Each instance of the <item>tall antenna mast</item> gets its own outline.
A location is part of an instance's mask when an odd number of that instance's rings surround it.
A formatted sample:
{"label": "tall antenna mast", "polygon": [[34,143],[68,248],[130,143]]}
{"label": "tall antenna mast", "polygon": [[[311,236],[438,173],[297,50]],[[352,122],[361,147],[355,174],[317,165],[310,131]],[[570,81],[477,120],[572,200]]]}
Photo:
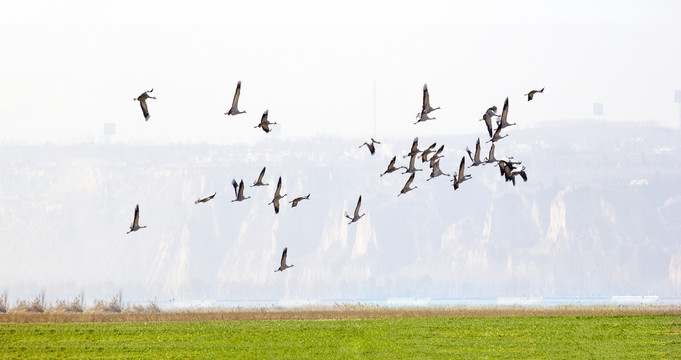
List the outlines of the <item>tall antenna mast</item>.
{"label": "tall antenna mast", "polygon": [[377,121],[376,116],[376,81],[374,78],[374,82],[373,101],[373,113],[374,125],[374,129],[373,134],[375,138],[376,136]]}
{"label": "tall antenna mast", "polygon": [[676,90],[675,93],[675,102],[679,104],[679,125],[681,128],[681,90]]}

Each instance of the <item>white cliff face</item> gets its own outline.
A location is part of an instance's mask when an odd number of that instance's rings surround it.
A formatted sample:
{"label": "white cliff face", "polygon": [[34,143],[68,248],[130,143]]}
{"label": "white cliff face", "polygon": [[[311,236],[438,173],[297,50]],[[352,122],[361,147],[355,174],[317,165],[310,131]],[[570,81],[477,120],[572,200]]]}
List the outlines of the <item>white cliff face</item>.
{"label": "white cliff face", "polygon": [[[107,298],[121,291],[131,299],[224,300],[358,299],[408,297],[575,296],[637,294],[681,296],[681,243],[678,239],[681,221],[681,142],[678,131],[637,126],[622,127],[602,138],[603,128],[596,123],[590,131],[577,133],[563,124],[559,137],[553,128],[511,129],[509,138],[497,143],[496,156],[513,156],[527,167],[529,182],[505,183],[497,168],[489,165],[466,169],[473,177],[455,191],[445,176],[428,181],[428,164],[417,161],[416,190],[396,197],[408,176],[397,172],[380,177],[392,155],[398,155],[398,166],[408,162],[400,156],[407,152],[412,139],[385,139],[372,157],[354,141],[329,138],[301,144],[277,140],[260,147],[189,145],[167,146],[2,146],[0,181],[0,291],[6,290],[12,297],[30,297],[44,289],[48,297],[72,297],[82,292],[90,297]],[[446,146],[441,165],[444,172],[454,174],[465,148],[476,136],[419,139],[426,145],[436,141]],[[359,195],[363,198],[361,211],[368,214],[350,226],[343,213],[352,213]],[[235,203],[231,179],[244,180],[247,200]],[[280,213],[275,215],[271,202],[279,175],[283,181]],[[140,224],[148,227],[126,235],[136,203],[140,205]],[[275,274],[283,248],[294,267]],[[265,187],[248,187],[266,165]],[[292,209],[289,200],[310,193],[311,197]],[[218,192],[214,200],[194,205],[194,200]]]}

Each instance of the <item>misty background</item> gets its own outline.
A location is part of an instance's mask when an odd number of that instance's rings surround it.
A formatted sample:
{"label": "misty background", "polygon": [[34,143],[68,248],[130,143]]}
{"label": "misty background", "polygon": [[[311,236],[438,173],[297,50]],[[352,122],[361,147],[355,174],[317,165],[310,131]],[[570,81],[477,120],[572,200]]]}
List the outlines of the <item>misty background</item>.
{"label": "misty background", "polygon": [[[557,5],[489,1],[476,3],[428,1],[418,6],[389,6],[377,1],[356,12],[354,6],[319,8],[302,1],[305,11],[243,4],[200,2],[190,8],[171,3],[117,4],[106,9],[73,0],[56,8],[52,3],[22,2],[0,16],[2,58],[0,65],[0,290],[13,299],[31,298],[43,291],[47,298],[107,299],[121,292],[125,300],[351,301],[394,298],[601,297],[629,295],[681,296],[681,113],[681,42],[677,41],[679,4],[667,1]],[[396,197],[408,176],[395,173],[380,177],[393,155],[401,166],[415,136],[422,149],[434,142],[445,145],[442,171],[454,174],[467,146],[473,149],[479,136],[484,159],[490,147],[481,115],[493,104],[501,110],[505,97],[510,101],[508,137],[496,143],[496,157],[513,156],[527,167],[528,182],[507,183],[492,164],[466,170],[473,177],[455,191],[445,176],[426,182],[430,169],[418,160],[415,191]],[[264,165],[268,187],[246,188],[247,201],[233,202],[232,178],[252,184]],[[427,82],[436,120],[413,125]],[[157,100],[148,100],[151,119],[146,123],[135,97],[152,87]],[[269,206],[279,175],[286,195],[279,215]],[[239,108],[248,113],[226,117],[237,81],[243,81]],[[360,194],[365,217],[349,226],[343,212],[352,212]],[[267,108],[275,131],[268,134],[253,128]],[[126,235],[136,203],[140,205],[140,223],[148,228]],[[359,146],[371,136],[381,141],[374,156]],[[285,246],[292,269],[274,274]],[[547,90],[529,103],[523,93],[543,87]],[[310,199],[291,209],[288,200],[311,193]],[[215,199],[202,205],[193,201],[215,192]]]}

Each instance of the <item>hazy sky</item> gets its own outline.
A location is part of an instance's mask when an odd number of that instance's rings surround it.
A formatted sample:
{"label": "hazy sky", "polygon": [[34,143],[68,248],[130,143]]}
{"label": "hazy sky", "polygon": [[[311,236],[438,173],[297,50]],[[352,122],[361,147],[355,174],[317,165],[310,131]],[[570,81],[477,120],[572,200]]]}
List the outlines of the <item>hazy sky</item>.
{"label": "hazy sky", "polygon": [[[605,290],[648,291],[675,295],[681,276],[681,250],[671,243],[679,212],[677,154],[679,114],[673,91],[681,88],[681,1],[586,1],[421,1],[399,6],[392,2],[343,1],[330,4],[313,1],[170,2],[164,1],[37,1],[3,2],[0,20],[0,207],[3,240],[9,243],[0,285],[21,287],[23,280],[34,283],[25,292],[68,278],[74,289],[94,282],[104,295],[144,278],[141,286],[155,296],[174,296],[204,280],[235,287],[250,297],[285,298],[302,283],[297,296],[336,296],[333,289],[317,289],[320,277],[343,292],[342,282],[364,277],[360,288],[372,289],[383,280],[384,296],[402,296],[389,285],[411,280],[403,293],[416,297],[419,286],[451,294],[602,294]],[[474,179],[454,194],[446,180],[426,182],[427,169],[417,175],[418,191],[396,198],[405,176],[378,177],[391,156],[405,153],[414,136],[447,145],[442,171],[453,171],[465,148],[487,133],[480,117],[493,104],[500,108],[507,96],[510,102],[509,121],[517,123],[510,138],[497,145],[498,156],[513,155],[527,165],[531,180],[516,187],[502,181],[493,167],[471,169]],[[283,176],[286,192],[311,193],[314,199],[297,210],[275,215],[267,204],[277,176]],[[245,204],[231,204],[231,178],[248,180],[266,164],[271,185]],[[298,265],[281,283],[271,270],[285,245]],[[115,124],[114,147],[10,146],[14,144],[79,144],[105,141],[104,124]],[[134,144],[178,144],[187,143],[232,144],[247,142],[256,146],[163,147],[143,155]],[[413,125],[427,82],[436,120]],[[134,237],[125,235],[134,205],[140,203],[148,229]],[[351,228],[341,214],[353,206],[361,193],[368,216]],[[146,123],[135,97],[152,88],[157,99],[148,101],[151,119]],[[248,113],[226,117],[237,81],[242,81],[240,108]],[[582,121],[596,118],[609,123],[644,121],[657,126],[614,128]],[[370,135],[384,141],[373,158],[357,146]],[[268,135],[255,127],[266,108],[276,131]],[[458,274],[474,275],[489,287],[481,290],[461,283]],[[418,259],[394,275],[392,265],[416,253]],[[218,198],[205,206],[194,206],[193,200],[217,191]],[[518,221],[526,226],[511,239],[505,233],[506,226]],[[394,218],[411,212],[416,216],[393,231]],[[547,90],[528,103],[523,94],[543,86]],[[428,284],[428,264],[432,254],[438,275]],[[604,116],[593,115],[595,102],[604,104]],[[236,293],[219,292],[191,296],[226,297]],[[53,238],[71,239],[68,248]],[[137,256],[129,257],[129,246],[136,246]],[[247,253],[233,264],[233,253]],[[306,230],[302,236],[292,235],[299,228]],[[259,142],[274,137],[284,141]]]}
{"label": "hazy sky", "polygon": [[[508,95],[511,106],[509,118],[530,126],[544,120],[592,117],[594,101],[604,103],[606,120],[652,121],[667,127],[679,126],[678,105],[674,103],[674,90],[681,87],[681,43],[676,36],[681,33],[681,3],[670,1],[623,1],[519,2],[488,1],[474,2],[429,1],[397,6],[390,2],[345,2],[330,6],[311,1],[278,2],[274,1],[213,3],[205,1],[193,2],[192,7],[160,1],[101,3],[85,1],[32,1],[6,3],[0,18],[2,58],[0,62],[0,142],[5,143],[71,143],[101,141],[105,122],[117,124],[113,143],[166,143],[191,142],[228,143],[259,140],[266,134],[254,128],[264,110],[270,109],[270,121],[279,122],[282,136],[326,134],[367,137],[476,133],[483,124],[476,121],[489,105],[501,106]],[[429,84],[432,104],[443,108],[435,113],[436,121],[413,126],[414,116],[420,109],[422,84]],[[152,119],[145,124],[138,104],[131,99],[152,87],[157,100],[148,101]],[[247,114],[231,117],[222,115],[229,107],[236,83],[243,82],[240,106]],[[547,88],[530,113],[523,95],[532,88]]]}

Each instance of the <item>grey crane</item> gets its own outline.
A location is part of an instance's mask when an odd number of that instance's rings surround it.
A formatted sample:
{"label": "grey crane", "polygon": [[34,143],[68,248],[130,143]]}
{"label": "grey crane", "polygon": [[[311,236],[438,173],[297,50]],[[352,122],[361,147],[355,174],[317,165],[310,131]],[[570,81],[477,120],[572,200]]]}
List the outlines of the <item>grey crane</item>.
{"label": "grey crane", "polygon": [[498,163],[501,175],[505,177],[505,181],[512,181],[514,187],[516,183],[514,178],[519,174],[526,183],[527,179],[527,175],[525,171],[525,166],[518,166],[518,163],[511,162],[507,162],[501,159]]}
{"label": "grey crane", "polygon": [[260,173],[258,178],[251,186],[251,187],[260,186],[265,186],[269,185],[268,183],[264,183],[262,182],[266,171],[266,167],[263,167],[263,168]]}
{"label": "grey crane", "polygon": [[149,94],[153,91],[153,87],[151,90],[143,92],[143,93],[138,96],[139,97],[132,99],[135,101],[139,101],[145,120],[146,121],[148,121],[150,117],[147,104],[146,101],[148,99],[157,99]]}
{"label": "grey crane", "polygon": [[355,208],[353,217],[351,217],[347,214],[347,210],[344,214],[346,218],[350,219],[350,222],[347,224],[352,224],[352,223],[357,221],[366,214],[364,213],[363,212],[360,216],[359,214],[359,210],[361,205],[362,199],[361,195],[360,195]]}
{"label": "grey crane", "polygon": [[410,191],[415,189],[418,186],[410,187],[415,177],[415,173],[412,173],[412,174],[407,181],[400,192],[401,193],[397,195],[398,197],[403,194],[405,194]]}
{"label": "grey crane", "polygon": [[404,174],[409,173],[413,173],[416,171],[422,171],[422,169],[416,169],[414,165],[415,165],[415,160],[417,155],[412,155],[410,159],[409,165],[409,169],[408,167],[405,172],[401,173]]}
{"label": "grey crane", "polygon": [[528,97],[528,101],[531,101],[533,98],[535,94],[539,93],[543,93],[543,92],[545,88],[540,89],[542,90],[532,90],[525,94],[524,95]]}
{"label": "grey crane", "polygon": [[422,162],[424,162],[428,161],[427,157],[430,153],[434,152],[434,148],[436,147],[436,142],[429,146],[429,147],[422,151],[421,156]]}
{"label": "grey crane", "polygon": [[495,157],[495,153],[494,155],[495,150],[495,146],[494,142],[491,146],[488,157],[484,159],[483,163],[495,163],[498,161]]}
{"label": "grey crane", "polygon": [[417,123],[424,122],[429,120],[433,120],[437,119],[434,117],[429,117],[428,114],[421,114],[421,115],[418,119],[414,124],[419,124]]}
{"label": "grey crane", "polygon": [[309,200],[310,196],[310,194],[307,194],[309,195],[297,197],[293,200],[289,202],[292,203],[292,207],[296,207],[300,201],[305,200]]}
{"label": "grey crane", "polygon": [[239,111],[238,108],[238,103],[240,95],[241,87],[241,81],[238,81],[233,99],[231,107],[228,111],[223,114],[228,115],[236,115],[244,113],[246,113],[246,111]]}
{"label": "grey crane", "polygon": [[418,153],[423,152],[422,151],[418,149],[418,137],[416,137],[413,141],[411,148],[409,153],[403,156],[403,158],[405,158],[418,154]]}
{"label": "grey crane", "polygon": [[280,194],[282,183],[282,179],[280,175],[277,185],[273,199],[268,205],[273,204],[274,206],[275,214],[278,214],[280,205],[279,200],[287,195],[288,194],[280,195]]}
{"label": "grey crane", "polygon": [[287,248],[284,248],[280,262],[280,267],[276,270],[274,272],[282,271],[287,270],[285,269],[295,266],[292,264],[293,265],[288,265],[286,264],[287,256]]}
{"label": "grey crane", "polygon": [[238,201],[242,201],[251,197],[244,197],[243,190],[244,192],[244,186],[243,179],[241,180],[239,184],[238,185],[235,179],[233,179],[232,182],[233,188],[234,186],[235,194],[236,198],[233,200],[231,200],[231,202]]}
{"label": "grey crane", "polygon": [[491,142],[495,142],[508,136],[507,134],[502,136],[500,134],[502,129],[502,125],[500,123],[491,139],[487,141],[487,143]]}
{"label": "grey crane", "polygon": [[146,226],[140,226],[139,223],[139,205],[137,204],[135,208],[133,221],[131,225],[130,226],[130,230],[126,234],[136,231],[142,228],[146,228]]}
{"label": "grey crane", "polygon": [[493,125],[492,121],[494,117],[498,117],[501,115],[496,115],[497,107],[495,106],[491,106],[493,107],[488,108],[484,115],[483,113],[483,118],[478,121],[484,121],[490,137],[490,139],[493,135]]}
{"label": "grey crane", "polygon": [[483,164],[483,163],[480,159],[480,154],[481,150],[480,143],[480,139],[478,138],[476,142],[476,148],[474,156],[472,156],[472,153],[468,147],[466,147],[466,150],[470,158],[472,163],[469,167],[472,167],[477,166]]}
{"label": "grey crane", "polygon": [[203,203],[207,202],[211,200],[215,197],[216,193],[215,191],[215,193],[207,197],[197,199],[195,202],[195,204]]}
{"label": "grey crane", "polygon": [[516,125],[516,123],[508,123],[508,113],[509,107],[508,96],[505,100],[504,105],[501,116],[499,120],[497,120],[497,124],[502,128],[508,127],[509,126]]}
{"label": "grey crane", "polygon": [[440,161],[438,160],[436,161],[435,161],[433,167],[432,165],[432,170],[430,176],[431,177],[425,181],[428,181],[436,177],[443,175],[449,176],[451,175],[442,172],[440,168]]}
{"label": "grey crane", "polygon": [[395,167],[396,157],[395,155],[390,162],[385,172],[379,175],[381,176],[381,177],[386,174],[391,173],[401,168],[408,169],[404,166],[401,166]]}
{"label": "grey crane", "polygon": [[262,116],[260,122],[253,128],[258,128],[258,127],[262,128],[263,131],[267,133],[271,131],[269,125],[273,125],[278,123],[274,122],[269,122],[268,119],[268,110],[265,110],[265,111]]}
{"label": "grey crane", "polygon": [[376,140],[372,138],[369,139],[371,140],[368,140],[358,147],[360,148],[366,145],[372,155],[374,155],[375,151],[375,147],[374,144],[381,144],[381,142]]}
{"label": "grey crane", "polygon": [[465,174],[464,175],[465,167],[465,156],[463,156],[460,165],[458,173],[458,175],[455,174],[453,180],[451,180],[455,183],[453,185],[455,190],[459,188],[460,184],[467,180],[471,178],[471,175]]}
{"label": "grey crane", "polygon": [[[436,107],[436,108],[431,107],[429,99],[429,92],[427,86],[428,85],[424,83],[423,90],[423,95],[422,108],[421,112],[416,115],[416,118],[420,118],[420,120],[416,122],[418,122],[423,121],[424,116],[433,111],[436,110],[440,109],[440,107]],[[425,120],[432,119],[430,118],[429,118]]]}
{"label": "grey crane", "polygon": [[435,161],[445,156],[440,154],[444,151],[444,145],[441,145],[440,147],[431,158],[430,160],[429,167],[432,168],[433,168]]}

